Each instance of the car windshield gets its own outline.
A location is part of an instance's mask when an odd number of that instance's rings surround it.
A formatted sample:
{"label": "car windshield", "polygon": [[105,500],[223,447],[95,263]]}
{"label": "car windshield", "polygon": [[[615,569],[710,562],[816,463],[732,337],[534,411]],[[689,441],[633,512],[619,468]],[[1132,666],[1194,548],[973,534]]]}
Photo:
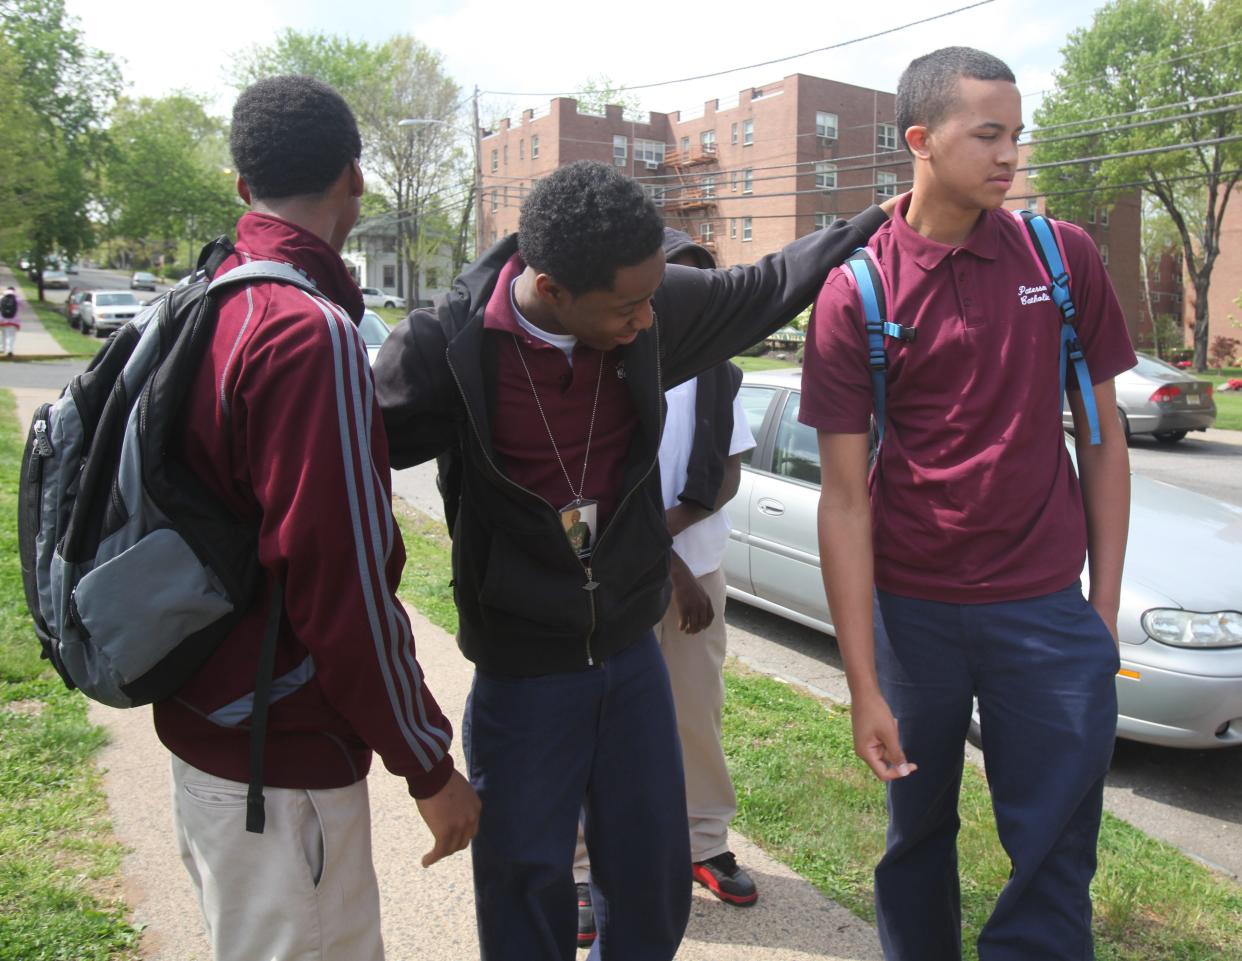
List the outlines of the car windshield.
{"label": "car windshield", "polygon": [[390,333],[389,329],[379,316],[372,312],[368,311],[363,314],[358,326],[359,331],[368,346],[380,346]]}
{"label": "car windshield", "polygon": [[134,273],[134,280],[150,281],[155,279],[153,274],[142,272]]}
{"label": "car windshield", "polygon": [[128,306],[137,305],[138,301],[133,295],[127,292],[118,292],[114,293],[101,293],[96,295],[96,302],[98,306]]}

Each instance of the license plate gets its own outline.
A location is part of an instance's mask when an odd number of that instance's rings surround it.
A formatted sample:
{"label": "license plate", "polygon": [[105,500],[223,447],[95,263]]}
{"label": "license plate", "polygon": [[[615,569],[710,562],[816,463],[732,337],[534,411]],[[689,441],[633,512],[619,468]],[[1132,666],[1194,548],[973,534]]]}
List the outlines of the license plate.
{"label": "license plate", "polygon": [[1197,393],[1191,393],[1187,395],[1187,406],[1201,406],[1203,403],[1203,396]]}

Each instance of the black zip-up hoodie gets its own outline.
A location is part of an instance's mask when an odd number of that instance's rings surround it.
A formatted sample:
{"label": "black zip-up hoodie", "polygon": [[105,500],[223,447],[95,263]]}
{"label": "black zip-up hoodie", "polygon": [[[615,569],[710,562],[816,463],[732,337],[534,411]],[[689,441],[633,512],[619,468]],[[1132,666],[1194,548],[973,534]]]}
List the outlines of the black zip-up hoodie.
{"label": "black zip-up hoodie", "polygon": [[586,669],[623,649],[661,619],[668,604],[668,536],[658,469],[658,451],[664,418],[664,391],[731,357],[789,321],[814,299],[828,272],[868,239],[887,218],[876,206],[850,220],[813,233],[748,266],[712,270],[670,265],[653,299],[655,322],[620,350],[638,422],[626,459],[618,503],[585,567],[570,547],[555,507],[509,478],[493,446],[490,426],[495,408],[497,359],[495,336],[484,328],[483,314],[502,268],[517,250],[517,235],[506,236],[470,265],[433,307],[414,310],[385,341],[374,366],[377,393],[388,433],[392,466],[400,469],[439,456],[446,512],[453,538],[454,593],[459,615],[458,642],[464,654],[480,668],[502,674],[525,676]]}

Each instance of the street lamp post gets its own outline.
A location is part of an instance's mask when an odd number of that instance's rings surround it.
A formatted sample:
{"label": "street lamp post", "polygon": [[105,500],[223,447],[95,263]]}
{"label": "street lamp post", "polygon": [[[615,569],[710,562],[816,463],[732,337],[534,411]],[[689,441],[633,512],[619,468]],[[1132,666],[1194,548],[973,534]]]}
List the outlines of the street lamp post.
{"label": "street lamp post", "polygon": [[481,189],[482,183],[480,133],[478,118],[478,89],[476,85],[473,97],[473,130],[468,131],[463,127],[445,120],[430,118],[410,118],[399,121],[397,126],[410,127],[435,124],[445,126],[460,133],[469,133],[473,152],[473,187],[475,214],[475,257],[479,255],[483,246],[482,217],[483,206]]}

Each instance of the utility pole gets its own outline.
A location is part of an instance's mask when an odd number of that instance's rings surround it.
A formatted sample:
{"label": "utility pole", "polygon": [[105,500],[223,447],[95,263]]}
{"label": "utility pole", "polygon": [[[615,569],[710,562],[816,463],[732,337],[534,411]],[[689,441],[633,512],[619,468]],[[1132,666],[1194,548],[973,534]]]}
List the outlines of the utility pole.
{"label": "utility pole", "polygon": [[475,240],[475,258],[481,255],[484,247],[483,214],[481,148],[481,135],[478,104],[479,89],[476,83],[473,94],[474,160]]}

